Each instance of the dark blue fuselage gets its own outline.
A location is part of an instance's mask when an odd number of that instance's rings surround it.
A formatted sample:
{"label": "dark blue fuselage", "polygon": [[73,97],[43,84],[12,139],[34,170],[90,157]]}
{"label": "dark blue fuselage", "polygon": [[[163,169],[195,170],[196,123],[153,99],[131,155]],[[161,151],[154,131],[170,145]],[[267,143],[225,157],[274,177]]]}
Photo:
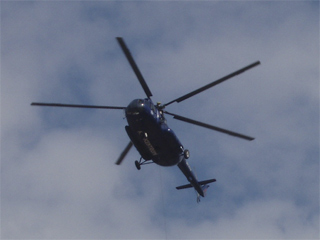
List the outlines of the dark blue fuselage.
{"label": "dark blue fuselage", "polygon": [[174,133],[172,129],[169,128],[163,115],[163,112],[154,105],[150,99],[136,99],[131,102],[126,109],[126,116],[129,126],[126,127],[127,132],[131,140],[141,155],[144,160],[151,160],[157,164],[163,166],[172,166],[178,164],[183,158],[183,154],[184,148]]}
{"label": "dark blue fuselage", "polygon": [[204,197],[204,192],[187,162],[184,156],[184,147],[178,139],[172,129],[168,127],[166,120],[161,109],[160,109],[152,103],[151,99],[134,99],[128,106],[125,111],[127,120],[129,126],[126,126],[126,130],[129,137],[143,159],[147,160],[151,160],[155,163],[162,166],[171,166],[178,165],[179,169],[183,172],[187,179],[200,195]]}

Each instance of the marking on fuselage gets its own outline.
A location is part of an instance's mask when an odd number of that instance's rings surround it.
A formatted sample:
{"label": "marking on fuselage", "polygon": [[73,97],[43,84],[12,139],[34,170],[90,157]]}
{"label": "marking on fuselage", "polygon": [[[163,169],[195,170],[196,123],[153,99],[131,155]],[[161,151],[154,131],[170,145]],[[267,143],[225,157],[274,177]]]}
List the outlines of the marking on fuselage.
{"label": "marking on fuselage", "polygon": [[152,155],[155,156],[157,155],[157,152],[156,151],[150,142],[147,138],[143,138],[143,141],[148,148]]}

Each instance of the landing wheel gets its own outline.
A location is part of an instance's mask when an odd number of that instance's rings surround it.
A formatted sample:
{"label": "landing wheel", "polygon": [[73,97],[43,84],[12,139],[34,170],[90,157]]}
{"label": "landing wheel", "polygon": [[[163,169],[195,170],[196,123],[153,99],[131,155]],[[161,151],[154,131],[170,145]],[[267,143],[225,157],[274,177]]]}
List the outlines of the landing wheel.
{"label": "landing wheel", "polygon": [[140,163],[136,160],[135,163],[136,168],[139,170],[141,169],[141,167]]}
{"label": "landing wheel", "polygon": [[184,150],[184,158],[187,159],[190,157],[190,153],[189,150],[185,149],[187,150]]}

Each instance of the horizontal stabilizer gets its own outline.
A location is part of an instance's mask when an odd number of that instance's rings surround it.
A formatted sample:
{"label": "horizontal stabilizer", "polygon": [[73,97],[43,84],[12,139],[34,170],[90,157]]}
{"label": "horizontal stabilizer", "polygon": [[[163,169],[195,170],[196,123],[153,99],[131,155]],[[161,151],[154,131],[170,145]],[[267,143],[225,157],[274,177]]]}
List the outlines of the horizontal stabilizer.
{"label": "horizontal stabilizer", "polygon": [[[199,185],[203,185],[208,184],[214,182],[216,182],[216,179],[211,179],[209,180],[200,181],[199,184]],[[176,187],[176,189],[180,190],[181,189],[191,188],[194,187],[190,184],[185,184],[187,185],[184,185]]]}

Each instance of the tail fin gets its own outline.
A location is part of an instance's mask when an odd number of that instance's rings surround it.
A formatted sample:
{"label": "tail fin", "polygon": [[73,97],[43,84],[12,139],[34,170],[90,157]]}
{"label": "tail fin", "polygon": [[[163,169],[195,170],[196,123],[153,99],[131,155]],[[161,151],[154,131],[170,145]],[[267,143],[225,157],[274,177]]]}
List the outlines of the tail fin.
{"label": "tail fin", "polygon": [[206,196],[207,189],[210,187],[207,183],[206,185],[202,185],[201,187],[204,193],[204,196]]}
{"label": "tail fin", "polygon": [[[203,189],[204,196],[205,198],[207,190],[210,186],[207,184],[203,185],[201,187],[202,191]],[[200,195],[201,194],[197,193],[197,203],[200,203]]]}

